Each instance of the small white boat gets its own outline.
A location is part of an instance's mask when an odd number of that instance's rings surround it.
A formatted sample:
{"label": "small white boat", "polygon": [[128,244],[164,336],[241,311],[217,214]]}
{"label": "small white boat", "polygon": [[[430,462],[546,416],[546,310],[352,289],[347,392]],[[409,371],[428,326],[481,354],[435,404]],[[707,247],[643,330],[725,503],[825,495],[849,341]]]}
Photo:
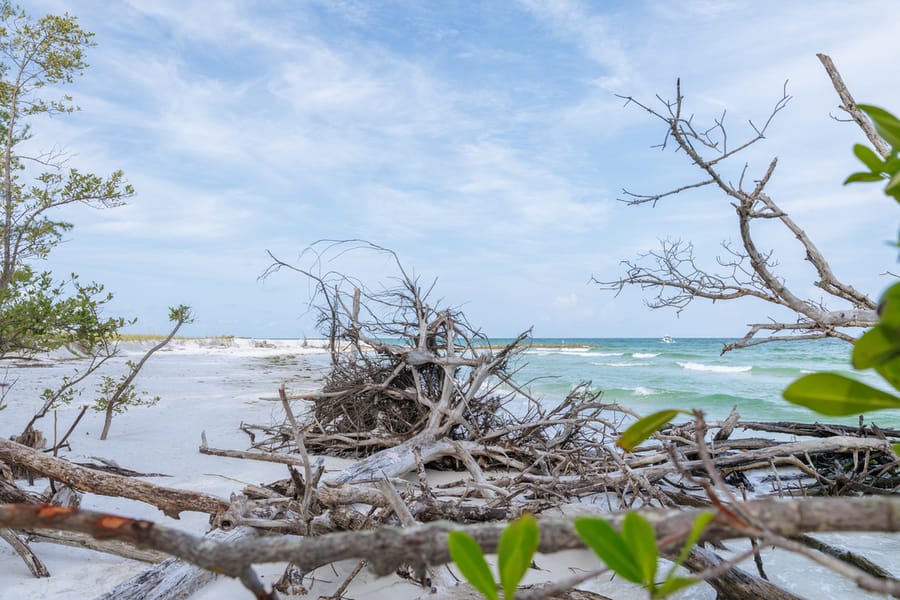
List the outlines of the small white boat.
{"label": "small white boat", "polygon": [[665,336],[663,336],[661,340],[664,343],[672,343],[673,341],[672,337],[667,335]]}

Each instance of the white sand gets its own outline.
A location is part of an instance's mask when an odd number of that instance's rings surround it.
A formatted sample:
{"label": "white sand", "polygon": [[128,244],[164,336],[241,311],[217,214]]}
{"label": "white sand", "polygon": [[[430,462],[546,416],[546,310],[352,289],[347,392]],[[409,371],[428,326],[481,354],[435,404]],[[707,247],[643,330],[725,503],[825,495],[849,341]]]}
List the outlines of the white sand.
{"label": "white sand", "polygon": [[[94,456],[115,460],[123,467],[145,472],[163,472],[172,477],[151,479],[163,485],[200,491],[226,498],[248,483],[261,484],[287,477],[286,467],[277,464],[202,455],[198,451],[201,431],[206,432],[210,447],[245,450],[250,440],[238,427],[243,422],[262,424],[282,422],[280,403],[259,399],[275,397],[279,384],[286,382],[290,391],[308,391],[316,387],[309,369],[322,371],[327,359],[323,351],[294,341],[221,340],[217,341],[178,341],[172,349],[155,355],[137,381],[138,387],[162,398],[156,407],[140,407],[114,418],[109,440],[102,442],[97,438],[103,422],[102,414],[90,411],[72,438],[72,450],[62,455],[75,462]],[[0,600],[59,598],[91,599],[147,568],[146,564],[90,551],[43,543],[32,544],[51,572],[50,578],[35,579],[9,547],[0,541]],[[7,383],[18,379],[7,397],[8,408],[0,413],[0,435],[17,435],[39,405],[39,391],[76,365],[70,363],[48,368],[4,370]],[[820,568],[781,552],[767,559],[767,567],[777,584],[789,583],[795,593],[812,597],[872,597]],[[82,507],[137,518],[144,518],[200,535],[207,531],[208,516],[200,513],[183,513],[180,520],[169,519],[153,507],[139,502],[86,494]],[[422,596],[423,589],[396,577],[376,578],[364,570],[345,593],[346,598],[381,598],[402,600]],[[586,551],[571,551],[536,558],[540,570],[530,571],[525,582],[534,583],[557,579],[578,570],[596,568],[597,560]],[[310,599],[333,593],[357,562],[347,561],[318,569],[305,580]],[[887,567],[898,562],[896,536],[857,535],[861,548]],[[251,596],[238,582],[221,577],[193,597],[206,600],[245,600]],[[589,584],[589,588],[614,598],[644,598],[646,594],[630,585],[604,577]],[[284,564],[258,565],[257,571],[268,585],[280,578]],[[676,597],[703,600],[716,597],[710,588],[701,584]],[[64,432],[77,412],[77,405],[58,410],[58,428]],[[52,438],[53,419],[51,414],[38,427]],[[150,344],[132,344],[132,359]],[[328,469],[341,469],[345,462],[328,460]],[[87,393],[75,403],[91,400]],[[39,481],[35,488],[42,489],[47,483]]]}

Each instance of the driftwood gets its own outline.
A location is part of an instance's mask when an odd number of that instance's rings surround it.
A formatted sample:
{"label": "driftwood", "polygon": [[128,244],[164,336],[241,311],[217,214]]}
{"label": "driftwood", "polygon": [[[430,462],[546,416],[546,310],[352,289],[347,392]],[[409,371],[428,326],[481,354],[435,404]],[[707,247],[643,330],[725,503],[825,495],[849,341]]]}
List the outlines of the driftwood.
{"label": "driftwood", "polygon": [[19,538],[14,530],[7,528],[0,528],[0,538],[8,544],[21,558],[34,577],[49,577],[50,573],[46,566],[25,542]]}
{"label": "driftwood", "polygon": [[123,476],[105,473],[90,468],[77,466],[67,461],[46,455],[41,452],[6,439],[0,438],[0,461],[21,466],[71,486],[82,491],[137,500],[155,506],[168,516],[175,518],[183,511],[205,512],[213,515],[228,509],[228,503],[221,499],[202,493],[160,486]]}
{"label": "driftwood", "polygon": [[[215,578],[215,573],[211,571],[177,558],[168,558],[151,568],[119,584],[104,594],[99,596],[94,600],[174,600],[188,597],[195,592],[201,589]],[[256,534],[252,528],[239,528],[227,533],[220,531],[214,531],[208,535],[204,539],[226,544],[244,539],[251,538]]]}
{"label": "driftwood", "polygon": [[158,563],[167,559],[168,555],[157,551],[138,548],[115,540],[98,540],[86,534],[44,530],[42,531],[25,531],[26,538],[29,543],[41,542],[51,543],[111,554],[143,562]]}
{"label": "driftwood", "polygon": [[900,430],[888,428],[882,428],[875,425],[867,425],[861,423],[858,427],[838,424],[806,423],[790,422],[760,422],[742,421],[739,426],[745,430],[763,431],[771,433],[781,433],[809,437],[826,437],[852,435],[863,437],[867,437],[900,439]]}
{"label": "driftwood", "polygon": [[[291,561],[307,571],[345,558],[367,559],[374,572],[382,575],[391,573],[405,563],[425,567],[449,562],[446,539],[450,530],[463,530],[471,535],[489,552],[495,551],[504,524],[490,524],[463,526],[442,522],[401,529],[389,527],[370,532],[349,532],[317,537],[282,537],[247,539],[230,542],[214,542],[149,522],[82,510],[30,505],[0,505],[0,526],[17,529],[59,529],[126,541],[139,547],[157,549],[212,571],[244,579],[250,564]],[[766,536],[795,536],[809,531],[822,532],[857,531],[900,532],[900,497],[862,497],[858,498],[812,498],[801,501],[758,500],[741,503],[741,514],[750,522],[767,524]],[[647,509],[640,512],[653,524],[665,550],[665,540],[678,540],[691,527],[699,509]],[[567,549],[584,548],[569,520],[542,520],[540,552],[549,553]],[[702,541],[721,541],[761,533],[747,524],[723,515],[712,522],[702,535]],[[900,581],[886,579],[874,584],[879,592],[900,595]],[[618,526],[623,515],[594,514]],[[668,550],[679,549],[675,542]]]}

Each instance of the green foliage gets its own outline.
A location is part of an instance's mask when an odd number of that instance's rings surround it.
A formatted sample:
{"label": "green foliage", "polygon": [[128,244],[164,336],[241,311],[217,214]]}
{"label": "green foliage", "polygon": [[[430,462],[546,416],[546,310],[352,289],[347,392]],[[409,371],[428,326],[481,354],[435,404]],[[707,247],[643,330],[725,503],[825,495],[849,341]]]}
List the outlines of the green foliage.
{"label": "green foliage", "polygon": [[46,258],[72,225],[53,216],[57,208],[78,203],[96,207],[117,206],[134,193],[120,170],[104,177],[64,167],[68,157],[58,150],[31,156],[25,153],[23,142],[31,138],[31,127],[38,118],[74,112],[77,108],[69,95],[59,95],[61,87],[70,83],[87,68],[84,51],[93,45],[92,34],[81,29],[75,17],[49,15],[36,19],[4,0],[0,5],[0,357],[11,354],[31,354],[65,346],[87,352],[112,340],[125,321],[101,317],[102,309],[111,297],[97,284],[82,285],[74,275],[70,281],[54,282],[49,273],[38,273],[29,266],[29,262]]}
{"label": "green foliage", "polygon": [[602,519],[586,517],[576,519],[574,523],[576,531],[581,538],[609,568],[623,578],[644,587],[650,594],[651,598],[661,598],[700,581],[696,578],[688,578],[676,576],[675,571],[686,559],[691,549],[697,542],[702,532],[714,516],[714,512],[703,512],[696,518],[680,554],[662,582],[656,582],[659,554],[654,528],[645,518],[634,512],[629,512],[624,517],[620,535],[609,523]]}
{"label": "green foliage", "polygon": [[505,599],[513,599],[518,585],[531,565],[532,559],[538,547],[539,541],[539,531],[537,523],[534,517],[530,515],[524,515],[507,527],[502,534],[498,544],[498,568]]}
{"label": "green foliage", "polygon": [[[828,373],[813,373],[800,378],[785,389],[783,396],[789,402],[807,407],[821,414],[832,416],[849,416],[876,410],[900,408],[900,397],[838,374]],[[896,390],[900,390],[900,284],[894,284],[882,295],[879,306],[880,322],[857,340],[852,353],[852,363],[855,369],[873,369]],[[871,118],[878,133],[891,147],[889,155],[885,160],[869,148],[859,144],[854,146],[853,153],[870,171],[851,174],[844,183],[881,181],[888,180],[884,193],[900,203],[900,119],[882,108],[859,104],[859,108]]]}
{"label": "green foliage", "polygon": [[29,267],[23,267],[16,272],[9,286],[0,290],[0,356],[13,353],[26,355],[68,346],[73,352],[89,352],[113,339],[120,328],[128,323],[122,318],[104,318],[101,313],[112,296],[105,291],[102,285],[96,283],[82,284],[74,273],[68,281],[55,282],[48,272],[34,273]]}
{"label": "green foliage", "polygon": [[448,545],[451,558],[465,579],[488,600],[498,600],[499,596],[497,584],[485,559],[483,551],[476,541],[466,533],[458,531],[451,531],[448,538]]}
{"label": "green foliage", "polygon": [[814,373],[802,377],[791,384],[783,392],[784,398],[794,404],[804,406],[824,415],[833,416],[852,416],[875,410],[894,408],[900,407],[900,398],[844,376],[831,373]]}
{"label": "green foliage", "polygon": [[[539,529],[535,518],[530,515],[524,515],[517,520],[509,524],[502,534],[498,544],[498,570],[505,600],[513,600],[519,584],[530,566],[539,543]],[[452,531],[448,538],[448,547],[452,559],[461,573],[471,585],[489,600],[499,600],[498,587],[484,556],[482,549],[472,537],[462,531]]]}
{"label": "green foliage", "polygon": [[152,406],[159,402],[159,396],[150,397],[145,393],[138,393],[134,384],[122,384],[137,365],[132,361],[127,361],[126,365],[130,372],[117,379],[104,375],[97,387],[98,396],[92,408],[97,412],[111,410],[117,414],[123,413],[131,407],[140,406]]}
{"label": "green foliage", "polygon": [[625,450],[630,452],[641,443],[659,430],[673,419],[676,415],[685,411],[674,409],[668,409],[659,411],[640,419],[627,428],[620,436],[616,442],[618,446]]}
{"label": "green foliage", "polygon": [[170,333],[146,352],[142,358],[136,363],[132,361],[127,362],[128,371],[119,379],[115,380],[107,376],[103,377],[98,388],[98,397],[94,406],[95,410],[105,412],[105,420],[100,439],[106,441],[114,413],[125,412],[129,407],[143,405],[153,405],[159,401],[158,397],[148,399],[143,395],[136,393],[133,382],[150,357],[169,343],[184,324],[193,322],[194,316],[190,306],[183,305],[169,308],[169,320],[176,323]]}
{"label": "green foliage", "polygon": [[884,193],[900,203],[900,157],[898,153],[900,149],[900,119],[883,109],[870,105],[860,104],[857,106],[871,118],[879,135],[891,146],[891,153],[885,160],[868,147],[857,143],[852,150],[859,160],[867,167],[868,171],[857,172],[850,175],[843,183],[866,182],[875,182],[888,181]]}
{"label": "green foliage", "polygon": [[[623,520],[621,535],[604,519],[585,517],[575,519],[574,526],[579,536],[609,568],[620,576],[647,589],[652,599],[661,598],[701,581],[696,578],[679,577],[675,574],[678,567],[682,565],[715,513],[710,511],[702,513],[696,518],[679,555],[662,581],[656,582],[659,554],[654,527],[644,517],[634,512],[627,513]],[[502,534],[498,544],[498,570],[505,600],[513,600],[519,584],[530,565],[539,543],[539,528],[533,516],[525,515],[508,526]],[[499,600],[499,589],[480,546],[472,537],[462,531],[452,531],[448,537],[448,548],[452,559],[465,579],[488,600]]]}

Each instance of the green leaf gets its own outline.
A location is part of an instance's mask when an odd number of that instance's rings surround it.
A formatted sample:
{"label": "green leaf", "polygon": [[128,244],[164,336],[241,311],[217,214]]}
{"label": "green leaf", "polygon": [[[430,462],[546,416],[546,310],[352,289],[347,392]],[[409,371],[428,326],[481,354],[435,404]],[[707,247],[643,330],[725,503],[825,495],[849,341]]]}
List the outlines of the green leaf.
{"label": "green leaf", "polygon": [[853,152],[857,158],[867,166],[872,173],[880,173],[884,171],[885,166],[885,162],[877,153],[867,146],[860,144],[855,144],[853,147]]}
{"label": "green leaf", "polygon": [[879,135],[895,149],[900,148],[900,120],[888,111],[871,105],[857,104],[858,108],[867,114],[872,120]]}
{"label": "green leaf", "polygon": [[895,455],[900,456],[900,444],[894,444],[893,446],[892,444],[892,449]]}
{"label": "green leaf", "polygon": [[856,182],[877,182],[884,181],[885,177],[878,173],[864,172],[856,172],[847,177],[843,183],[845,185]]}
{"label": "green leaf", "polygon": [[895,154],[884,161],[884,167],[883,171],[888,174],[892,175],[900,171],[900,157]]}
{"label": "green leaf", "polygon": [[700,582],[702,580],[698,578],[672,577],[667,579],[660,585],[653,590],[652,597],[655,598],[659,598],[670,595],[680,590]]}
{"label": "green leaf", "polygon": [[900,333],[900,283],[890,286],[882,295],[879,302],[878,312],[880,317],[880,326],[887,327]]}
{"label": "green leaf", "polygon": [[630,452],[639,444],[661,429],[665,425],[673,419],[676,415],[682,411],[671,409],[656,412],[640,419],[627,428],[622,434],[617,441],[617,445],[623,449]]}
{"label": "green leaf", "polygon": [[497,585],[491,573],[481,548],[473,538],[464,532],[452,531],[448,537],[448,546],[451,557],[461,573],[471,585],[489,600],[499,600]]}
{"label": "green leaf", "polygon": [[892,386],[896,390],[900,391],[900,359],[897,359],[875,367],[876,372]]}
{"label": "green leaf", "polygon": [[512,600],[520,582],[530,566],[539,543],[539,528],[534,517],[526,514],[508,526],[501,535],[498,545],[498,567],[505,600]]}
{"label": "green leaf", "polygon": [[845,416],[856,415],[870,411],[900,407],[900,398],[852,379],[832,373],[814,373],[800,378],[787,387],[783,393],[784,398],[792,403],[808,407],[821,414],[832,416]]}
{"label": "green leaf", "polygon": [[893,328],[885,325],[885,321],[894,323],[898,318],[898,302],[896,298],[892,298],[889,302],[882,304],[882,322],[866,333],[855,343],[852,355],[853,366],[858,369],[874,368],[881,376],[897,390],[900,390],[900,332]]}
{"label": "green leaf", "polygon": [[885,190],[885,194],[886,194],[895,198],[900,199],[900,172],[896,172],[891,178]]}
{"label": "green leaf", "polygon": [[852,354],[852,363],[855,369],[865,369],[877,367],[897,358],[900,357],[900,335],[888,327],[877,325],[857,339],[853,347]]}
{"label": "green leaf", "polygon": [[641,572],[642,579],[641,583],[648,588],[654,584],[658,561],[658,552],[655,531],[651,524],[642,516],[634,512],[630,512],[625,515],[622,527],[622,538],[628,546],[635,561]]}
{"label": "green leaf", "polygon": [[[682,565],[687,558],[691,550],[696,544],[704,530],[712,519],[714,519],[716,514],[714,511],[706,511],[699,514],[695,519],[688,537],[681,552],[675,562],[676,567]],[[670,571],[669,578],[673,575]]]}
{"label": "green leaf", "polygon": [[642,584],[642,571],[622,537],[604,520],[595,518],[581,517],[574,520],[574,527],[580,537],[610,569],[625,579],[638,584]]}

